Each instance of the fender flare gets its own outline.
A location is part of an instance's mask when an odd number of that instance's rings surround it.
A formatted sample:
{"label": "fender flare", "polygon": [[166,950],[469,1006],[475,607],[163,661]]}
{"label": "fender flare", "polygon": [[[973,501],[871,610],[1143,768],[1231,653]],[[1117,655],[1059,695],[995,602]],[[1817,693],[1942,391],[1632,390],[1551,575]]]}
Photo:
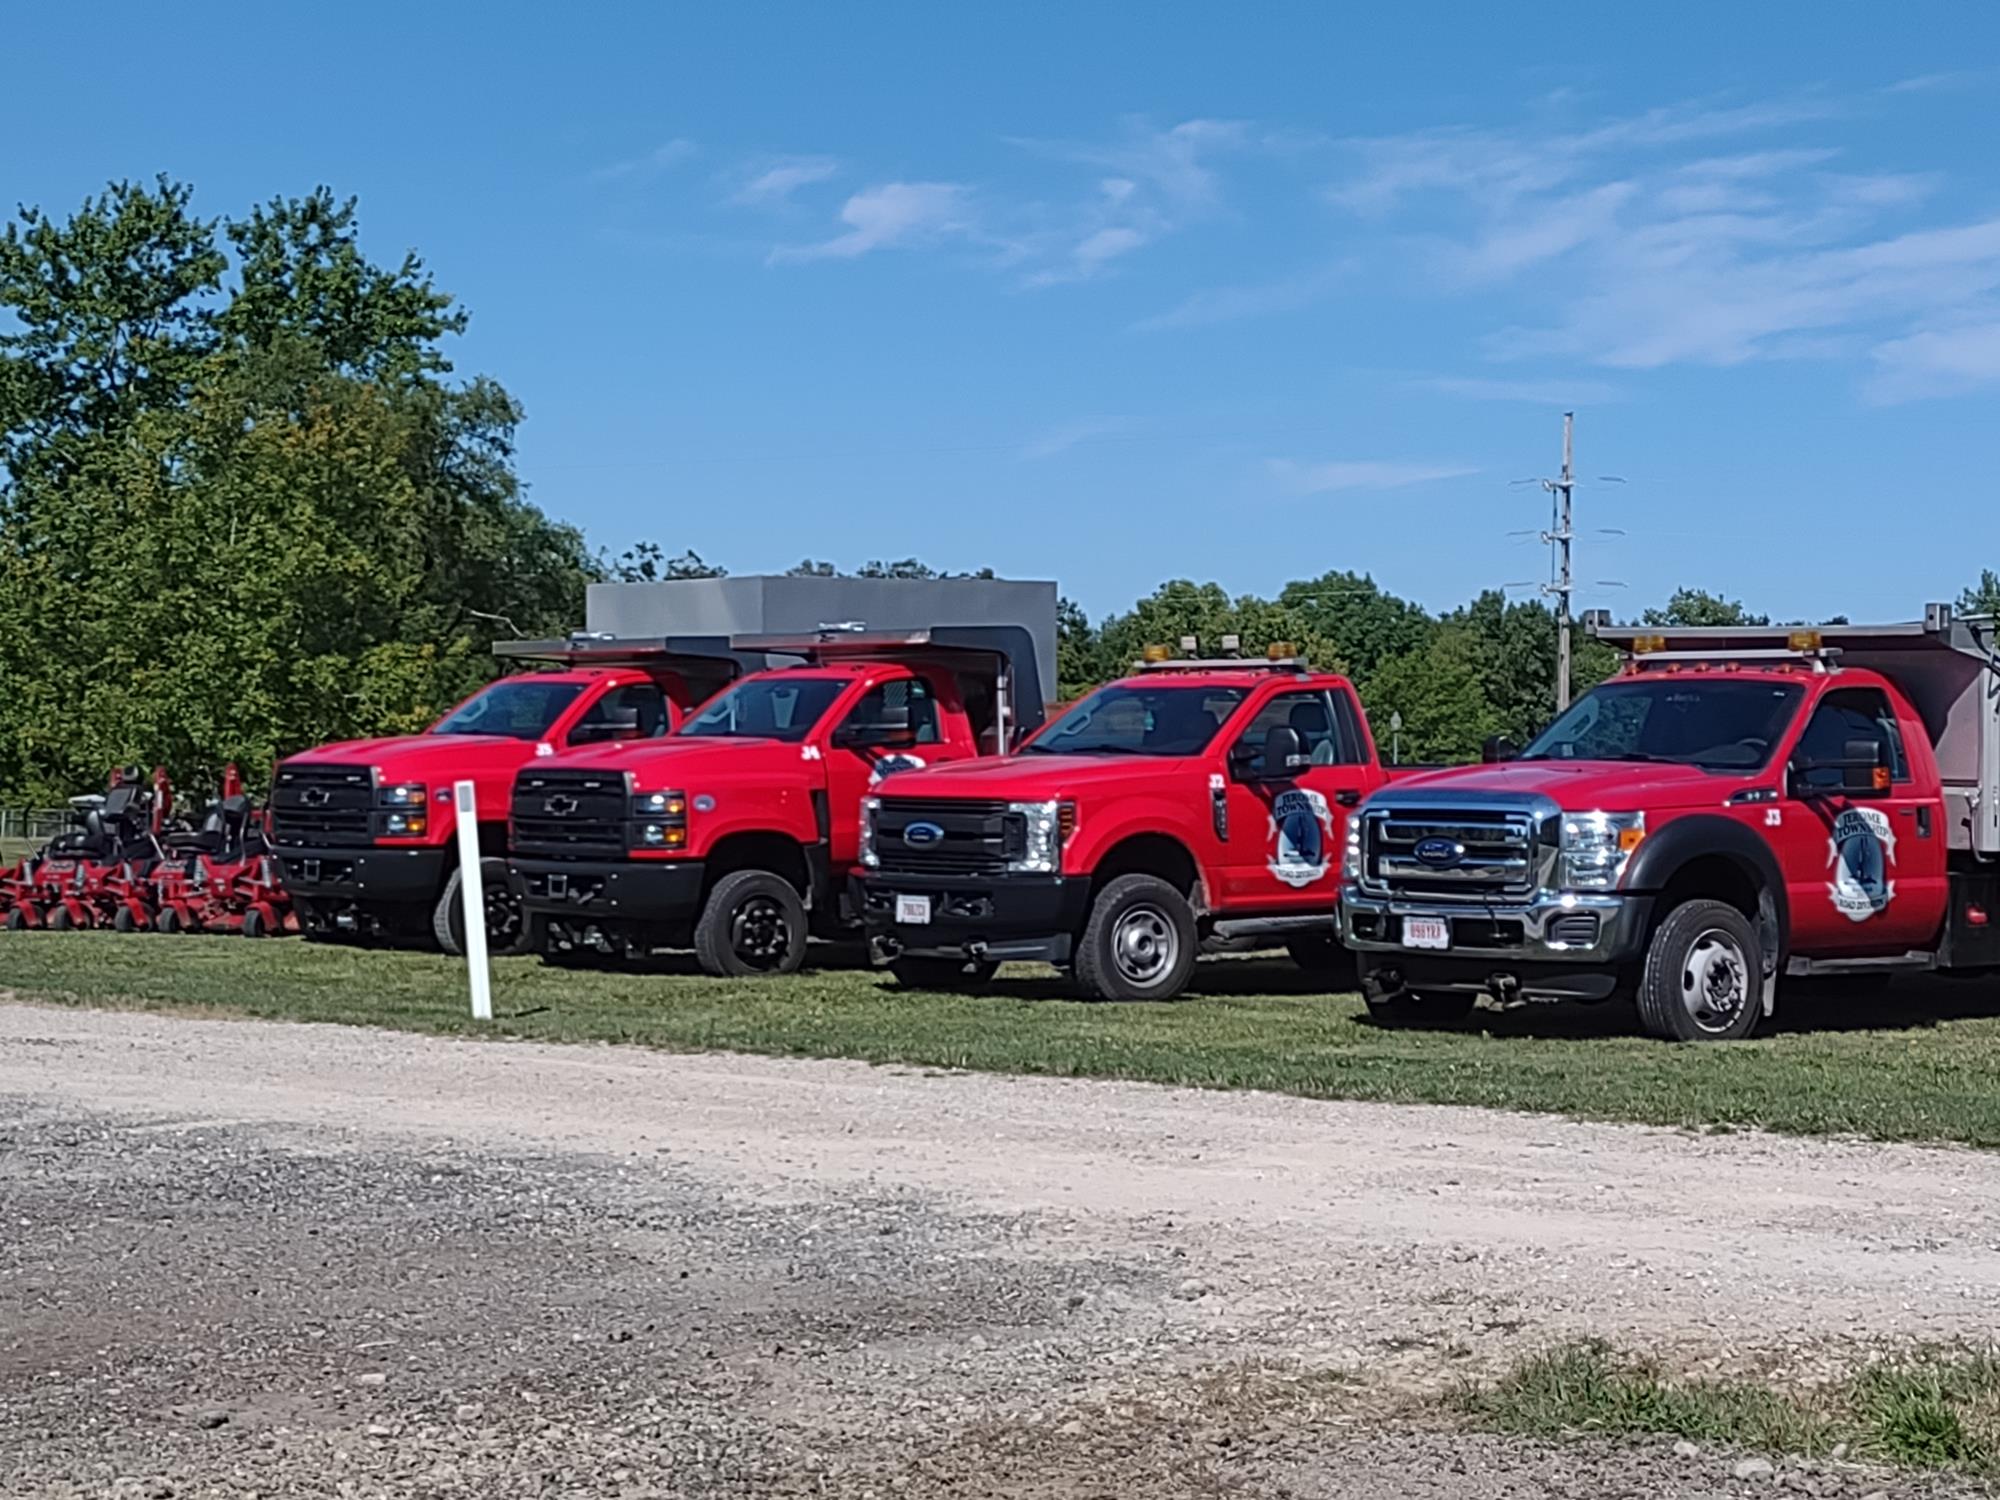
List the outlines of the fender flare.
{"label": "fender flare", "polygon": [[1633,855],[1622,888],[1643,894],[1663,891],[1682,868],[1698,858],[1721,856],[1744,866],[1758,881],[1761,893],[1758,920],[1765,961],[1764,1009],[1767,1015],[1774,1009],[1777,978],[1785,968],[1790,927],[1789,896],[1782,867],[1769,843],[1741,821],[1722,815],[1707,813],[1677,817],[1646,838]]}

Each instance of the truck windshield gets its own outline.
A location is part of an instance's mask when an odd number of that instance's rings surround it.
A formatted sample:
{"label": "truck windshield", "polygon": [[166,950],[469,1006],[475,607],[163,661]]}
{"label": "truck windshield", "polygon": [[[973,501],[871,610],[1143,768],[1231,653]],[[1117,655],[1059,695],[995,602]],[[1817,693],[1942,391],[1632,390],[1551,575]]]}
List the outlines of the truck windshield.
{"label": "truck windshield", "polygon": [[744,680],[713,702],[679,731],[680,736],[719,738],[768,738],[790,743],[802,742],[844,690],[848,679],[815,677],[755,677]]}
{"label": "truck windshield", "polygon": [[1139,684],[1115,684],[1105,687],[1073,706],[1024,748],[1029,752],[1049,754],[1129,754],[1167,757],[1190,756],[1203,752],[1246,694],[1239,688],[1146,682]]}
{"label": "truck windshield", "polygon": [[522,740],[540,740],[583,690],[581,683],[514,678],[496,682],[448,715],[433,728],[433,734],[493,735]]}
{"label": "truck windshield", "polygon": [[1654,761],[1686,764],[1713,770],[1757,770],[1767,763],[1804,695],[1800,685],[1761,679],[1713,679],[1671,677],[1615,681],[1598,687],[1577,702],[1527,748],[1522,760]]}

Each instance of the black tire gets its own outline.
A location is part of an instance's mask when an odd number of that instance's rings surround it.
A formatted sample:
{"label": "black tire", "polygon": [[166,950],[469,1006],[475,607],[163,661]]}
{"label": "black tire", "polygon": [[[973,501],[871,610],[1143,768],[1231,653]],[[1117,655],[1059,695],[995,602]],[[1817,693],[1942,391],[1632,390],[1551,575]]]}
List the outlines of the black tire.
{"label": "black tire", "polygon": [[719,977],[754,977],[794,973],[802,966],[807,948],[807,914],[800,893],[783,877],[764,870],[739,870],[723,876],[711,889],[693,933],[693,947],[699,965],[706,973]]}
{"label": "black tire", "polygon": [[1727,1041],[1748,1039],[1762,1016],[1762,955],[1757,933],[1750,921],[1732,906],[1713,900],[1694,900],[1673,909],[1660,924],[1648,945],[1636,996],[1641,1025],[1649,1036],[1670,1041]]}
{"label": "black tire", "polygon": [[180,917],[173,907],[166,907],[161,910],[155,920],[155,931],[162,934],[171,935],[180,931]]}
{"label": "black tire", "polygon": [[[483,857],[480,862],[486,919],[488,956],[493,958],[519,956],[533,951],[534,931],[523,909],[520,892],[506,860],[496,857]],[[453,868],[432,912],[431,933],[440,950],[450,956],[463,956],[462,870]]]}
{"label": "black tire", "polygon": [[937,957],[904,957],[891,961],[888,968],[899,986],[906,989],[959,992],[984,988],[993,979],[999,968],[998,963]]}
{"label": "black tire", "polygon": [[1133,1001],[1173,999],[1184,991],[1193,974],[1199,941],[1193,910],[1186,897],[1167,881],[1148,874],[1128,874],[1113,879],[1097,895],[1075,953],[1075,978],[1087,998]]}
{"label": "black tire", "polygon": [[140,924],[129,906],[120,905],[113,914],[112,925],[115,932],[122,933],[132,933],[140,930]]}
{"label": "black tire", "polygon": [[19,907],[14,907],[7,912],[5,920],[5,928],[9,931],[18,931],[27,930],[30,925],[28,913]]}
{"label": "black tire", "polygon": [[1437,1029],[1463,1024],[1475,1007],[1476,997],[1473,993],[1447,990],[1425,991],[1405,989],[1386,996],[1364,995],[1369,1015],[1374,1023],[1387,1029]]}
{"label": "black tire", "polygon": [[255,939],[270,936],[270,929],[262,913],[257,906],[253,905],[244,912],[240,927],[240,935],[246,938]]}
{"label": "black tire", "polygon": [[1359,988],[1358,969],[1354,954],[1331,932],[1303,934],[1292,938],[1286,944],[1288,954],[1300,969],[1343,991]]}
{"label": "black tire", "polygon": [[58,904],[49,911],[45,919],[45,926],[49,931],[66,932],[76,929],[73,914],[66,904]]}

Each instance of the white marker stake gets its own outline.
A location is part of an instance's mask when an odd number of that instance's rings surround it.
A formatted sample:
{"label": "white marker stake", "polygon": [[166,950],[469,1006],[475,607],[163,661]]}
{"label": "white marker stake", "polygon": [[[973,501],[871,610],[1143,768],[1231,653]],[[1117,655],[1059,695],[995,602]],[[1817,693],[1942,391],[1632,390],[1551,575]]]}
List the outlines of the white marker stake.
{"label": "white marker stake", "polygon": [[472,1016],[476,1020],[492,1019],[491,987],[484,917],[484,898],[474,782],[461,780],[455,783],[454,790],[461,875],[461,890],[465,955],[468,961]]}

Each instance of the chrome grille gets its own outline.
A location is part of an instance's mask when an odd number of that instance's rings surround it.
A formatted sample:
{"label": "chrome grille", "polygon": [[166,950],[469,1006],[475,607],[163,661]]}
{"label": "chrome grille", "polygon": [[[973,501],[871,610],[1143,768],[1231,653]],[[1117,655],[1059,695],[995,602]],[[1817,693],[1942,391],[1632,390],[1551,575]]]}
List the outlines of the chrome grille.
{"label": "chrome grille", "polygon": [[1388,894],[1448,899],[1483,899],[1528,895],[1540,884],[1542,856],[1534,816],[1526,811],[1476,810],[1392,806],[1367,810],[1363,822],[1364,883]]}
{"label": "chrome grille", "polygon": [[[979,873],[1004,870],[1009,859],[1025,851],[1025,821],[1008,812],[1006,802],[968,799],[920,799],[883,796],[876,817],[875,847],[881,871],[892,873]],[[935,839],[920,845],[905,839],[906,830],[920,823],[938,831]]]}

